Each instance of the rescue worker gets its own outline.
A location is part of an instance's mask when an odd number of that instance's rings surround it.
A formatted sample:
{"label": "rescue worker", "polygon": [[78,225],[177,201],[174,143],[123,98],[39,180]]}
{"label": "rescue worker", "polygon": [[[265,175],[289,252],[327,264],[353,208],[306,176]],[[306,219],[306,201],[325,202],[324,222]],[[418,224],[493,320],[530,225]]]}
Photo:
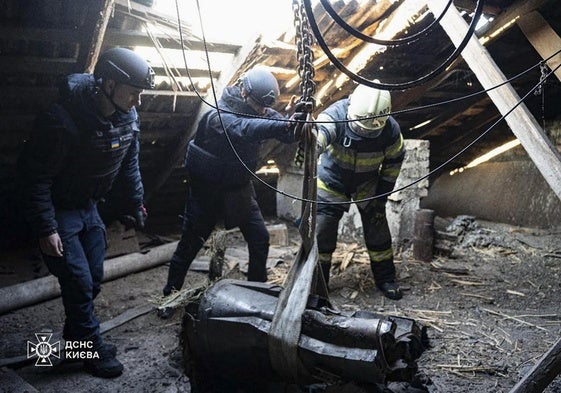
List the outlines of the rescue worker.
{"label": "rescue worker", "polygon": [[136,218],[138,226],[143,226],[147,214],[143,204],[144,191],[139,168],[139,120],[135,107],[139,105],[142,90],[154,88],[154,72],[147,62],[133,51],[123,48],[112,48],[101,54],[92,74],[71,74],[65,78],[59,89],[59,100],[37,116],[32,134],[19,159],[18,167],[26,217],[38,241],[43,258],[50,272],[58,278],[66,317],[62,336],[66,341],[79,342],[78,347],[91,350],[84,363],[85,370],[96,376],[107,378],[119,376],[123,370],[123,366],[116,357],[116,345],[104,342],[100,333],[100,325],[94,314],[94,300],[101,290],[106,244],[105,226],[98,213],[97,204],[109,190],[118,174],[128,192],[129,214]]}
{"label": "rescue worker", "polygon": [[[243,74],[235,84],[225,88],[218,103],[220,114],[217,109],[210,110],[200,119],[194,139],[189,142],[186,154],[185,165],[190,175],[188,195],[184,212],[181,238],[170,262],[167,281],[162,294],[167,297],[172,291],[181,289],[190,265],[219,221],[223,220],[226,229],[238,227],[248,245],[249,261],[247,277],[249,281],[265,282],[267,278],[266,263],[269,247],[269,235],[257,202],[249,170],[256,171],[260,144],[267,139],[276,139],[284,143],[294,142],[293,130],[297,122],[290,122],[272,107],[279,96],[279,87],[275,76],[265,68],[257,66]],[[158,315],[165,319],[173,316],[174,308],[168,307],[158,310]]]}
{"label": "rescue worker", "polygon": [[[388,193],[392,191],[399,173],[405,152],[400,127],[394,118],[388,115],[391,110],[391,99],[390,92],[371,88],[364,85],[358,85],[350,96],[334,103],[318,115],[318,152],[320,156],[318,166],[318,201],[323,202],[341,202],[358,200]],[[363,227],[365,243],[369,254],[371,269],[377,286],[387,298],[397,300],[403,295],[396,280],[396,272],[393,259],[392,242],[385,211],[388,194],[374,199],[357,204]],[[326,282],[328,284],[333,252],[336,248],[339,222],[344,212],[349,210],[350,204],[326,204],[318,203],[316,231],[320,266]]]}

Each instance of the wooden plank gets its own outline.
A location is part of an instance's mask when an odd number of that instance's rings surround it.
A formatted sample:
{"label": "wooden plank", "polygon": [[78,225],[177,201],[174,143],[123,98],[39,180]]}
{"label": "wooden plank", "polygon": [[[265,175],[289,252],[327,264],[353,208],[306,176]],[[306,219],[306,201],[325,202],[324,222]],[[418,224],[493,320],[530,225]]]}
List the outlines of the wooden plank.
{"label": "wooden plank", "polygon": [[121,314],[114,318],[110,320],[104,322],[100,324],[100,333],[103,334],[132,320],[148,313],[155,309],[155,306],[152,304],[143,304],[131,309],[128,309]]}
{"label": "wooden plank", "polygon": [[[200,110],[191,123],[191,125],[187,132],[183,133],[181,138],[177,142],[176,148],[168,155],[168,159],[157,169],[160,175],[156,181],[152,184],[150,189],[146,190],[145,198],[148,202],[163,184],[164,184],[173,171],[184,158],[186,148],[189,141],[195,133],[198,126],[198,122],[207,111],[212,108],[205,104],[200,106]],[[223,88],[228,85],[235,76],[248,57],[260,46],[261,40],[260,36],[250,40],[239,52],[232,61],[230,68],[222,72],[220,78],[214,82],[214,91],[210,87],[205,96],[205,101],[212,105],[216,104],[214,94],[216,94],[216,100],[220,99]]]}
{"label": "wooden plank", "polygon": [[548,385],[561,373],[561,339],[558,339],[557,341],[548,351],[520,381],[515,386],[509,393],[538,393],[543,392]]}
{"label": "wooden plank", "polygon": [[31,56],[0,56],[0,69],[6,73],[15,73],[19,74],[24,73],[47,74],[62,75],[66,75],[70,73],[75,69],[76,63],[76,59],[72,58],[51,58]]}
{"label": "wooden plank", "polygon": [[[538,11],[534,11],[521,17],[518,21],[518,25],[526,37],[543,59],[547,59],[555,53],[558,52],[561,47],[561,38],[553,29]],[[559,54],[547,61],[549,68],[553,70],[561,64],[561,55]],[[561,79],[561,69],[557,69],[554,73],[560,81]]]}
{"label": "wooden plank", "polygon": [[[518,0],[503,12],[499,14],[495,19],[488,31],[481,37],[480,42],[485,45],[499,38],[513,26],[515,25],[514,21],[520,16],[538,8],[549,0]],[[425,84],[408,89],[404,91],[394,93],[393,106],[394,110],[404,109],[409,103],[414,101],[423,96],[427,90],[439,85],[456,67],[461,62],[457,60],[449,67],[449,72],[445,74],[443,78],[439,78],[429,81]],[[459,8],[461,6],[468,9],[474,9],[473,4],[468,4],[468,1],[460,1],[458,5],[454,2]],[[489,11],[493,15],[495,11],[486,9],[489,8],[484,5],[484,12]]]}
{"label": "wooden plank", "polygon": [[[151,21],[163,26],[169,27],[173,30],[178,29],[178,24],[177,17],[173,15],[169,15],[159,12],[151,7],[128,0],[115,0],[115,10],[120,13],[128,17],[131,17],[143,21]],[[185,35],[192,37],[192,35],[189,27],[190,23],[184,20],[181,20],[182,30]]]}
{"label": "wooden plank", "polygon": [[88,15],[99,15],[98,18],[88,18],[85,25],[82,28],[82,39],[80,43],[80,48],[77,61],[77,67],[76,72],[93,73],[96,64],[100,53],[107,25],[113,9],[114,0],[97,0],[88,2]]}
{"label": "wooden plank", "polygon": [[[538,169],[557,196],[561,199],[561,155],[549,139],[524,103],[517,106],[520,98],[512,86],[508,83],[500,87],[492,90],[488,94],[502,115],[509,113],[505,120],[514,134],[519,140]],[[483,87],[488,89],[504,83],[508,80],[491,57],[489,53],[480,43],[474,35],[463,51],[462,56],[477,77]],[[455,45],[458,46],[468,30],[467,24],[455,7],[451,7],[440,23]],[[446,5],[447,1],[443,0],[433,0],[429,5],[435,14]]]}
{"label": "wooden plank", "polygon": [[183,91],[163,90],[145,90],[142,92],[142,96],[168,96],[187,97],[198,98],[198,96],[196,92],[190,91]]}
{"label": "wooden plank", "polygon": [[[193,78],[209,78],[209,73],[208,69],[197,69],[189,68],[189,75]],[[188,77],[187,71],[183,66],[175,68],[172,72],[175,77]],[[152,66],[152,67],[156,75],[160,75],[165,76],[166,72],[163,66]],[[212,70],[211,74],[213,79],[218,79],[220,75],[220,70]]]}
{"label": "wooden plank", "polygon": [[0,36],[7,41],[30,41],[47,42],[70,43],[79,43],[80,35],[77,28],[73,29],[35,28],[5,26],[0,26]]}
{"label": "wooden plank", "polygon": [[[146,32],[126,30],[108,29],[106,35],[104,44],[110,46],[141,46],[154,47],[153,42]],[[236,54],[242,45],[232,43],[220,42],[207,42],[207,46],[210,52],[215,52],[231,54]],[[179,34],[164,34],[155,32],[154,35],[165,49],[181,49],[180,39]],[[184,36],[184,47],[191,51],[204,51],[205,47],[203,43],[200,39],[196,39],[190,36]]]}
{"label": "wooden plank", "polygon": [[490,29],[481,38],[481,43],[487,43],[498,38],[514,25],[517,19],[521,16],[540,8],[544,4],[552,0],[517,0],[502,13],[498,16]]}
{"label": "wooden plank", "polygon": [[[6,390],[0,390],[0,392],[6,391],[12,393],[34,393],[38,391],[24,381],[16,373],[11,374],[5,373],[5,366],[18,367],[22,367],[32,363],[36,360],[33,358],[29,358],[26,354],[13,357],[5,358],[0,358],[0,379],[2,382],[2,388],[9,388]],[[100,333],[103,334],[132,320],[148,313],[156,308],[153,304],[142,304],[131,309],[128,309],[118,316],[100,324]],[[62,332],[55,332],[54,337],[62,338]]]}

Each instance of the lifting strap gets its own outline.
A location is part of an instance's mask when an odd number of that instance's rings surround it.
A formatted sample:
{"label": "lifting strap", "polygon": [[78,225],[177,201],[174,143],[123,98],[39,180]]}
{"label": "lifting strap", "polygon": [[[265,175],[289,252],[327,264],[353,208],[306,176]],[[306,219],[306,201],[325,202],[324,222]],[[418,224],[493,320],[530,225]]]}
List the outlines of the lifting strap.
{"label": "lifting strap", "polygon": [[300,142],[299,148],[304,150],[304,175],[303,180],[301,222],[299,230],[302,240],[300,248],[290,269],[279,297],[269,332],[269,356],[274,370],[289,382],[297,382],[300,376],[309,374],[298,358],[298,346],[302,325],[302,316],[305,310],[310,292],[327,298],[327,288],[319,269],[318,258],[318,250],[315,233],[317,203],[317,169],[316,136],[312,131],[312,114],[314,107],[313,95],[315,91],[313,60],[313,53],[311,49],[312,37],[305,12],[300,0],[293,0],[293,5],[296,34],[297,56],[299,65],[298,70],[301,80],[301,95],[300,100],[308,114],[307,119],[310,123],[296,125],[303,128],[302,133],[305,139]]}

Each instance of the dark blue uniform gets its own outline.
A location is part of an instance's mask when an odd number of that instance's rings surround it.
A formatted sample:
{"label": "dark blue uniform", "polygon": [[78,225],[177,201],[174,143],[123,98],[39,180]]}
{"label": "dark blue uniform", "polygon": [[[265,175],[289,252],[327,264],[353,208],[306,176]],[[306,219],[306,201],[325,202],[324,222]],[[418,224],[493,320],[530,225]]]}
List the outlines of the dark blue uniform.
{"label": "dark blue uniform", "polygon": [[139,145],[139,122],[136,110],[132,108],[128,113],[116,112],[108,119],[102,117],[97,110],[97,87],[92,74],[74,74],[67,77],[60,90],[60,101],[38,116],[30,140],[26,143],[19,161],[19,176],[22,186],[24,211],[34,233],[39,238],[58,232],[64,247],[63,257],[42,255],[49,269],[59,280],[66,316],[64,338],[68,340],[92,340],[96,346],[101,345],[99,324],[93,313],[93,301],[99,292],[102,279],[106,245],[105,228],[97,209],[97,203],[110,189],[118,174],[122,178],[127,192],[131,211],[136,211],[142,204],[144,190],[141,180],[138,161]]}
{"label": "dark blue uniform", "polygon": [[[195,138],[189,143],[186,155],[185,164],[190,174],[189,191],[184,213],[181,239],[171,260],[167,284],[162,292],[167,296],[174,290],[180,290],[190,265],[219,221],[224,220],[225,228],[239,227],[248,244],[249,258],[248,281],[267,281],[266,263],[269,247],[269,235],[256,200],[248,169],[255,172],[259,153],[259,147],[264,140],[274,138],[285,143],[293,142],[293,137],[289,125],[279,113],[270,108],[266,108],[266,119],[244,116],[239,114],[258,115],[243,99],[239,87],[231,86],[225,89],[218,104],[221,109],[234,113],[221,112],[219,117],[217,110],[208,111],[200,121]],[[225,134],[226,132],[239,157],[239,160],[232,149]]]}
{"label": "dark blue uniform", "polygon": [[[318,167],[318,200],[326,202],[351,202],[391,192],[395,186],[405,154],[403,139],[399,125],[392,116],[388,118],[379,136],[375,138],[368,138],[355,134],[350,125],[346,123],[349,99],[342,99],[331,105],[318,116],[319,126],[318,143],[321,154]],[[379,284],[396,280],[391,236],[385,213],[386,196],[357,204],[363,225],[364,237],[376,283]],[[339,222],[345,211],[349,210],[350,204],[320,204],[317,210],[317,232],[319,259],[323,269],[325,278],[328,279],[332,255],[336,248]]]}

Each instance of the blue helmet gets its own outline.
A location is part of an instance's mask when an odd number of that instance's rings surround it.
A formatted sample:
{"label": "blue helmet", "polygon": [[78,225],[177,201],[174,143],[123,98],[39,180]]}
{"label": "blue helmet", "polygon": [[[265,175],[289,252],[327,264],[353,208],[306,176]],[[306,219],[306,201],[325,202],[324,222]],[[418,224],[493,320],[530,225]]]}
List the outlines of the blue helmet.
{"label": "blue helmet", "polygon": [[265,107],[270,107],[274,105],[279,95],[279,85],[274,75],[270,71],[263,67],[256,67],[242,74],[239,80],[252,100]]}
{"label": "blue helmet", "polygon": [[111,79],[117,82],[144,89],[153,89],[155,85],[154,77],[155,73],[148,63],[143,58],[133,51],[125,48],[112,48],[101,54],[94,70],[94,77],[96,80],[103,79]]}

